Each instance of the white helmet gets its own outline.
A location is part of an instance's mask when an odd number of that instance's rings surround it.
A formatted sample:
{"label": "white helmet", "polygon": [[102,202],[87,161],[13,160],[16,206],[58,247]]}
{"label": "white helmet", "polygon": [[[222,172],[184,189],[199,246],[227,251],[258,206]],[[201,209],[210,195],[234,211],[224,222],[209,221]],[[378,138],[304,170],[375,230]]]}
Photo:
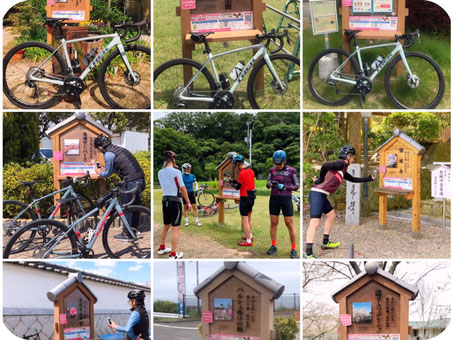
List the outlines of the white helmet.
{"label": "white helmet", "polygon": [[191,164],[189,163],[184,163],[182,166],[183,169],[187,169],[192,168]]}

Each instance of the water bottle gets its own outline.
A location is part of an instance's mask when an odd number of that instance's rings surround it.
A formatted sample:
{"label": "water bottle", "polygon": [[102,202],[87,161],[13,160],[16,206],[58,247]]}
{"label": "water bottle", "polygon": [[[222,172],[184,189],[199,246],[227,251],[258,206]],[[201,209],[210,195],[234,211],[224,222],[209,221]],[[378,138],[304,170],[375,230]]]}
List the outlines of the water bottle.
{"label": "water bottle", "polygon": [[219,75],[219,79],[221,83],[222,89],[225,90],[229,88],[230,87],[230,83],[228,78],[225,72],[224,72]]}
{"label": "water bottle", "polygon": [[245,61],[239,61],[235,66],[234,68],[230,74],[230,78],[234,80],[236,80],[241,73],[245,66]]}
{"label": "water bottle", "polygon": [[382,53],[381,56],[380,54],[372,64],[371,66],[373,70],[376,70],[382,62],[384,60],[384,56]]}
{"label": "water bottle", "polygon": [[97,55],[98,49],[96,48],[94,48],[83,58],[82,63],[84,66],[88,66],[95,57]]}

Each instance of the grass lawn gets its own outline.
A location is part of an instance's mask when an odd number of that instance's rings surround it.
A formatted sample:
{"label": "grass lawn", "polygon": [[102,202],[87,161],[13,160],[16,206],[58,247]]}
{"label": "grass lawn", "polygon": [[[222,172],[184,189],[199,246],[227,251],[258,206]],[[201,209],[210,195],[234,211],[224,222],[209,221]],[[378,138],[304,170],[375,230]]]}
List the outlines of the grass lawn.
{"label": "grass lawn", "polygon": [[[270,258],[266,253],[270,245],[269,229],[270,225],[268,210],[269,196],[257,196],[253,210],[252,218],[254,245],[253,247],[241,247],[236,244],[241,240],[242,232],[240,217],[238,209],[225,209],[225,220],[226,224],[223,226],[218,226],[218,215],[207,217],[201,217],[199,221],[204,225],[200,228],[190,227],[181,227],[181,232],[193,235],[203,235],[211,238],[223,246],[236,249],[240,251],[244,250],[252,253],[252,258]],[[283,216],[281,214],[278,228],[277,241],[278,252],[271,258],[289,258],[290,248],[289,234],[283,220]],[[154,224],[162,224],[163,219],[161,205],[162,193],[162,189],[153,189],[154,204],[153,208]],[[295,216],[294,220],[298,235],[297,245],[300,244],[299,234],[300,230],[300,214],[294,205]],[[193,222],[193,215],[189,214],[190,221]],[[182,234],[181,239],[185,238]]]}
{"label": "grass lawn", "polygon": [[[404,50],[408,52],[415,51],[423,53],[435,60],[440,67],[445,77],[445,93],[442,100],[436,109],[449,109],[451,100],[450,85],[451,80],[450,57],[450,37],[437,35],[431,32],[421,32],[421,40],[419,44],[417,40],[411,48]],[[313,36],[311,27],[303,31],[303,86],[304,90],[303,95],[303,105],[304,109],[328,109],[329,107],[323,105],[315,100],[308,88],[307,77],[309,67],[314,58],[325,49],[324,39],[324,35]],[[387,65],[374,81],[372,91],[366,98],[362,109],[394,109],[395,107],[388,97],[384,87],[384,78]],[[378,55],[382,53],[386,56],[392,51],[393,47],[379,49],[374,49],[363,52],[362,57],[363,61],[371,65]],[[342,30],[340,26],[339,32],[329,34],[330,48],[342,48]],[[330,108],[341,109],[361,109],[360,104],[360,96],[355,96],[352,100],[344,105]],[[383,43],[387,43],[390,41],[375,41],[371,44],[366,40],[358,40],[361,47]],[[408,34],[413,31],[407,30]]]}
{"label": "grass lawn", "polygon": [[[169,60],[182,57],[180,18],[175,15],[176,9],[180,4],[180,0],[170,0],[166,1],[154,1],[154,38],[153,45],[154,69]],[[219,74],[224,71],[228,76],[240,59],[241,60],[249,61],[252,56],[252,50],[248,50],[240,53],[229,55],[215,60],[216,68]],[[246,78],[241,83],[235,92],[236,102],[235,108],[240,109],[251,108],[246,92],[247,82],[250,71]],[[250,42],[246,41],[235,41],[226,43],[209,43],[214,55],[226,51],[241,47],[250,46]],[[280,16],[267,8],[263,15],[266,27],[268,31],[276,27]],[[207,60],[207,55],[203,53],[203,47],[199,44],[193,52],[193,59],[203,64]],[[294,47],[299,31],[292,29],[290,31],[290,46],[285,39],[285,48],[292,52]],[[266,3],[282,11],[285,2],[284,0],[267,0]],[[154,102],[154,108],[159,109],[166,109],[162,103]],[[282,108],[285,108],[285,101],[281,101]],[[235,82],[230,80],[231,85]],[[285,19],[284,24],[289,20]]]}

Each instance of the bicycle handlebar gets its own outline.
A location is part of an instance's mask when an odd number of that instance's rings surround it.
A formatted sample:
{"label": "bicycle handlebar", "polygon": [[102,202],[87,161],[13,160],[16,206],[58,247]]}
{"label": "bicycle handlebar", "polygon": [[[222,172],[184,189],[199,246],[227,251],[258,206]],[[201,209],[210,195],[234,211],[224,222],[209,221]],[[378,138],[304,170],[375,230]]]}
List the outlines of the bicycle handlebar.
{"label": "bicycle handlebar", "polygon": [[[144,26],[144,30],[147,34],[148,30],[148,21],[146,17],[145,19],[139,22],[135,23],[118,24],[113,26],[114,31],[118,33],[119,34],[121,39],[125,38],[128,32],[132,33],[136,32],[135,36],[129,39],[126,39],[125,42],[128,43],[135,41],[139,39],[142,33],[142,27]],[[120,30],[124,30],[124,31],[121,35],[118,31]]]}
{"label": "bicycle handlebar", "polygon": [[395,41],[397,41],[407,39],[408,41],[408,43],[404,45],[403,44],[403,49],[409,48],[415,44],[415,37],[417,36],[418,41],[420,44],[420,36],[419,29],[416,29],[416,31],[408,34],[399,35],[395,35]]}
{"label": "bicycle handlebar", "polygon": [[126,195],[130,194],[132,195],[132,199],[129,202],[125,203],[121,202],[122,207],[126,207],[133,204],[135,201],[137,197],[140,190],[138,183],[133,189],[129,190],[123,190],[119,188],[118,191],[119,193],[124,195],[125,193]]}
{"label": "bicycle handlebar", "polygon": [[[261,43],[262,40],[266,40],[268,41],[264,44],[266,48],[270,45],[271,41],[275,44],[277,45],[277,49],[269,51],[272,54],[276,53],[283,49],[284,43],[284,42],[283,38],[287,37],[287,41],[289,45],[290,42],[289,37],[288,30],[284,30],[284,32],[280,34],[276,34],[274,29],[272,29],[271,32],[263,34],[264,35],[256,35],[257,40]],[[277,39],[279,43],[276,42]]]}
{"label": "bicycle handlebar", "polygon": [[86,180],[84,184],[87,186],[91,177],[88,171],[87,171],[85,175],[80,177],[73,177],[67,176],[65,181],[64,179],[63,184],[66,185],[70,185],[73,183],[82,182],[80,181]]}

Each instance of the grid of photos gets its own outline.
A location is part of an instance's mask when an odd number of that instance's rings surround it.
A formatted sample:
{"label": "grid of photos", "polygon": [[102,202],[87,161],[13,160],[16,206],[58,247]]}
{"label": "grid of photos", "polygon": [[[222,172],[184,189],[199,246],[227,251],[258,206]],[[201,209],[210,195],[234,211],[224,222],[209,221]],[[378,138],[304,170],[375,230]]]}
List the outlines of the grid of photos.
{"label": "grid of photos", "polygon": [[449,339],[452,301],[451,228],[452,189],[451,176],[451,20],[453,5],[419,0],[27,0],[17,3],[1,3],[3,48],[1,144],[2,242],[0,339],[61,340],[406,340]]}

